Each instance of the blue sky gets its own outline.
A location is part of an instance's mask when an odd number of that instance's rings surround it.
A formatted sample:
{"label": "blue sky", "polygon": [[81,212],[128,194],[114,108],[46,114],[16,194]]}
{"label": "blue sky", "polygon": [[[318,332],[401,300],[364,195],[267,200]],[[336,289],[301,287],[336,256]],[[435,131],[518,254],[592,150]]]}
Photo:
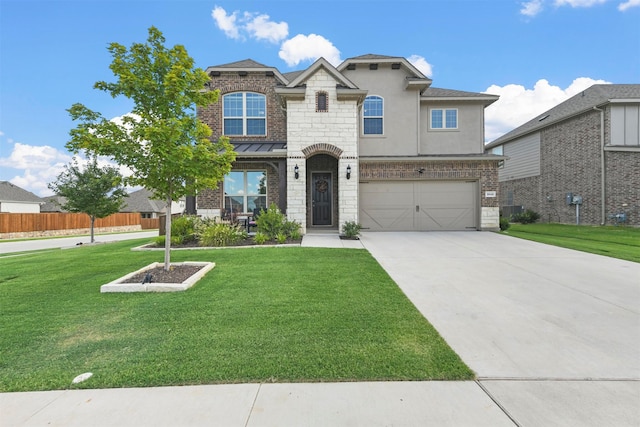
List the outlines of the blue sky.
{"label": "blue sky", "polygon": [[112,119],[126,114],[132,106],[127,99],[115,99],[91,87],[98,80],[113,81],[107,47],[111,41],[126,45],[146,41],[148,28],[155,25],[166,36],[168,46],[182,43],[200,68],[250,58],[285,72],[307,68],[320,55],[336,65],[346,58],[369,53],[406,57],[432,79],[434,87],[497,94],[502,98],[486,110],[486,134],[488,142],[595,83],[640,83],[640,0],[370,0],[170,1],[134,0],[82,0],[70,1],[0,0],[0,177],[41,196],[51,194],[47,187],[72,159],[65,147],[70,129],[75,126],[65,110],[78,101]]}

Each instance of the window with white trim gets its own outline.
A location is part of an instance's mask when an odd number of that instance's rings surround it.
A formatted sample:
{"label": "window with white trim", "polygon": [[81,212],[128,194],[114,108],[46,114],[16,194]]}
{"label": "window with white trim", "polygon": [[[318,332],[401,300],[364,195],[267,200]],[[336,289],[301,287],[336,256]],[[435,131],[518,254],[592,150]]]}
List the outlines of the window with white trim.
{"label": "window with white trim", "polygon": [[366,135],[383,135],[383,130],[384,104],[383,98],[379,96],[367,96],[365,99],[363,109],[363,133]]}
{"label": "window with white trim", "polygon": [[242,171],[232,171],[225,176],[223,185],[224,191],[224,203],[225,211],[236,214],[241,213],[253,213],[255,209],[267,208],[267,175],[265,170],[244,170]]}
{"label": "window with white trim", "polygon": [[430,121],[430,125],[431,129],[458,129],[458,109],[431,109]]}
{"label": "window with white trim", "polygon": [[248,92],[235,92],[223,96],[223,134],[229,136],[262,136],[266,135],[266,96],[258,93]]}

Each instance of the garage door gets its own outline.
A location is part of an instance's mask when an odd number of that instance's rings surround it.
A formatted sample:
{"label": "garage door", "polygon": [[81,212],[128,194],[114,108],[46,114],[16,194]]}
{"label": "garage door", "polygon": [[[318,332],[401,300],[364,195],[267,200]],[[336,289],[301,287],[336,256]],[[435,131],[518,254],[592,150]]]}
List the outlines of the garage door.
{"label": "garage door", "polygon": [[364,229],[375,231],[415,231],[462,230],[477,229],[477,182],[453,181],[422,181],[420,182],[366,182],[360,183],[360,222]]}

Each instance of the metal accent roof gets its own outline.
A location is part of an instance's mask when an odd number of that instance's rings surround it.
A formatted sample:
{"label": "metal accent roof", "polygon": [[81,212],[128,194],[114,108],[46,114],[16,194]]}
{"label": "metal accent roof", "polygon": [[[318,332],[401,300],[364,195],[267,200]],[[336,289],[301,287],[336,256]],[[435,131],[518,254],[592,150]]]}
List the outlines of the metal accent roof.
{"label": "metal accent roof", "polygon": [[231,143],[239,157],[286,157],[286,149],[287,147],[286,142],[264,142],[242,141],[232,141]]}

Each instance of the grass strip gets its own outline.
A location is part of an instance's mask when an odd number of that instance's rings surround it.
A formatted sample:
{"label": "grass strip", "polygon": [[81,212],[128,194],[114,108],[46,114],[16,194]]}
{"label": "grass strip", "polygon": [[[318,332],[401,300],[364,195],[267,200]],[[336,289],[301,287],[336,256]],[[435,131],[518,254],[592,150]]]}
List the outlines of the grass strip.
{"label": "grass strip", "polygon": [[583,226],[560,224],[512,224],[504,234],[538,242],[600,255],[636,262],[640,262],[640,228],[617,226]]}

